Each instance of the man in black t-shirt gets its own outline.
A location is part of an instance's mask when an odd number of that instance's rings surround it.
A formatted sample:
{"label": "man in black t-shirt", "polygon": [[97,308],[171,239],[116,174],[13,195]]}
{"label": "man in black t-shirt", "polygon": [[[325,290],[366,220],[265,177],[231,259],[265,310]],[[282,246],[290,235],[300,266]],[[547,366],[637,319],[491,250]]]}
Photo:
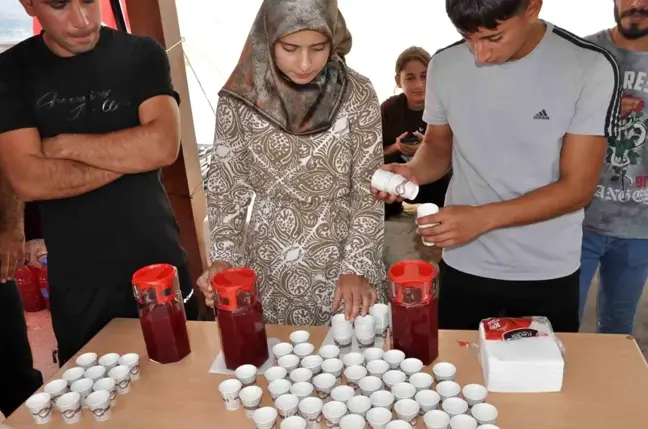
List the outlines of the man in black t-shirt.
{"label": "man in black t-shirt", "polygon": [[64,363],[114,317],[137,317],[136,305],[132,294],[131,277],[136,270],[149,264],[168,263],[178,267],[188,318],[197,318],[197,307],[192,295],[192,282],[187,269],[187,258],[180,244],[179,231],[162,182],[161,168],[172,164],[178,156],[180,137],[178,96],[172,88],[169,63],[164,49],[152,39],[115,31],[101,25],[100,3],[75,0],[56,2],[21,0],[27,12],[39,19],[44,31],[0,55],[0,164],[20,198],[25,201],[38,201],[48,253],[48,266],[52,319],[58,342],[60,363]]}

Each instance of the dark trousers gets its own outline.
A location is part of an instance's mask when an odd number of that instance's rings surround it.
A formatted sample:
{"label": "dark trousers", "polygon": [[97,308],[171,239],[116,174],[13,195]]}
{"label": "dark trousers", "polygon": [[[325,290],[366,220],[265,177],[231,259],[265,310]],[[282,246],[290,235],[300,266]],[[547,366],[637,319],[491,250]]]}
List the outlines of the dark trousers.
{"label": "dark trousers", "polygon": [[[59,362],[61,366],[71,358],[114,318],[138,318],[138,312],[130,281],[119,283],[102,284],[100,277],[95,284],[86,283],[80,284],[54,283],[50,278],[50,300],[53,326],[58,344],[58,352]],[[194,288],[187,266],[178,267],[178,274],[183,295],[186,299]],[[196,293],[185,302],[185,309],[188,320],[198,320],[198,311]]]}
{"label": "dark trousers", "polygon": [[543,316],[548,318],[555,332],[577,332],[579,328],[579,270],[568,276],[556,279],[533,281],[509,281],[484,278],[465,273],[449,266],[442,260],[440,264],[439,295],[439,328],[455,330],[477,330],[481,320],[491,317],[510,317]]}
{"label": "dark trousers", "polygon": [[0,410],[6,417],[12,413],[35,391],[44,383],[40,371],[33,368],[33,359],[27,333],[27,328],[21,300],[15,283],[11,281],[0,285],[0,368],[4,368],[0,373]]}

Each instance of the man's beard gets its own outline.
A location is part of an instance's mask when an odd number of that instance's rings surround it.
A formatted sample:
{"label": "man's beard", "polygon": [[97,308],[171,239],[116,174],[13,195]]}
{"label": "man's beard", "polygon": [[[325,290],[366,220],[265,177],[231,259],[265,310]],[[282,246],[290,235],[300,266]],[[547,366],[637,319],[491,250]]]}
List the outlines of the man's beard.
{"label": "man's beard", "polygon": [[615,20],[617,24],[617,28],[620,34],[625,38],[631,40],[636,40],[648,36],[648,28],[640,28],[638,24],[633,23],[627,28],[623,27],[621,23],[621,19],[626,17],[636,15],[634,14],[639,14],[644,17],[648,17],[648,9],[630,9],[624,12],[622,16],[621,16],[618,8],[615,4],[614,10],[614,14]]}

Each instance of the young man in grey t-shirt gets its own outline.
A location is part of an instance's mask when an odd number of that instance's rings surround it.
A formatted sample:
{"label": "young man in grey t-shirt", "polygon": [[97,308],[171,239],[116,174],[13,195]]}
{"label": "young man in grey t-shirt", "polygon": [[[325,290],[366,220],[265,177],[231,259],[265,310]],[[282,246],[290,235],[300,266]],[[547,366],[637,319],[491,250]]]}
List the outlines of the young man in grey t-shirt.
{"label": "young man in grey t-shirt", "polygon": [[609,50],[616,58],[621,70],[622,91],[620,131],[618,136],[609,139],[605,162],[594,197],[585,214],[581,262],[580,311],[582,315],[591,281],[600,264],[600,280],[598,298],[598,331],[604,333],[632,334],[637,306],[648,277],[648,153],[646,144],[648,136],[648,10],[648,0],[615,0],[616,27],[593,35],[587,39]]}
{"label": "young man in grey t-shirt", "polygon": [[[589,202],[596,186],[606,147],[606,138],[616,134],[619,99],[619,72],[613,57],[602,48],[538,19],[542,0],[446,0],[447,13],[464,40],[436,53],[430,63],[427,76],[427,99],[423,118],[428,124],[424,143],[412,161],[403,165],[391,165],[386,168],[424,183],[430,183],[442,176],[452,165],[454,173],[446,198],[446,206],[438,214],[417,220],[420,225],[439,224],[430,228],[419,228],[419,235],[445,249],[441,266],[439,326],[444,329],[476,329],[480,320],[492,316],[547,316],[557,331],[576,331],[578,326],[580,248],[582,235],[583,207]],[[394,199],[374,190],[379,198]]]}

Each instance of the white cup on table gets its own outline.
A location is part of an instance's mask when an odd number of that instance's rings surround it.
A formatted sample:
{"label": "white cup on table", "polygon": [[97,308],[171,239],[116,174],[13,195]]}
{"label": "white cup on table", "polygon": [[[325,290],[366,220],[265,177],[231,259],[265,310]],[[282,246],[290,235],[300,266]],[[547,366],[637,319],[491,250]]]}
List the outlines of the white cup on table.
{"label": "white cup on table", "polygon": [[255,385],[251,385],[243,388],[239,393],[239,397],[244,408],[247,416],[251,418],[256,410],[259,409],[260,404],[262,400],[263,391],[260,387]]}
{"label": "white cup on table", "polygon": [[381,359],[377,359],[369,362],[366,365],[367,370],[370,375],[379,377],[380,378],[390,369],[390,365],[385,361]]}
{"label": "white cup on table", "polygon": [[75,381],[70,388],[70,391],[78,393],[81,395],[81,402],[83,408],[89,408],[86,402],[86,398],[92,393],[92,388],[94,384],[93,380],[86,378]]}
{"label": "white cup on table", "polygon": [[393,405],[395,401],[395,397],[391,392],[384,390],[380,390],[373,393],[370,397],[371,403],[374,408],[379,407],[387,409],[391,411],[393,409]]}
{"label": "white cup on table", "polygon": [[370,425],[374,429],[386,429],[387,424],[391,421],[392,417],[392,413],[388,410],[379,406],[378,408],[372,408],[366,412],[366,420]]}
{"label": "white cup on table", "polygon": [[411,426],[415,426],[418,418],[420,407],[418,403],[412,399],[402,399],[397,401],[394,405],[394,410],[398,418],[398,419],[410,422]]}
{"label": "white cup on table", "polygon": [[119,361],[121,356],[117,353],[109,353],[100,357],[97,363],[105,368],[107,372],[119,365]]}
{"label": "white cup on table", "polygon": [[140,371],[141,373],[140,364],[140,358],[138,354],[134,353],[127,353],[119,358],[118,365],[122,365],[126,366],[130,368],[130,376],[131,380],[135,381],[140,379]]}
{"label": "white cup on table", "polygon": [[448,429],[451,418],[447,413],[441,410],[433,410],[424,414],[423,419],[426,429]]}
{"label": "white cup on table", "polygon": [[281,357],[278,361],[278,365],[286,369],[288,373],[297,368],[300,363],[300,359],[297,355],[293,354],[289,354]]}
{"label": "white cup on table", "polygon": [[257,367],[249,364],[245,364],[238,367],[235,371],[235,377],[242,383],[244,387],[250,386],[256,383],[257,371]]}
{"label": "white cup on table", "polygon": [[68,380],[60,379],[55,379],[46,384],[44,388],[44,392],[50,395],[52,403],[55,404],[59,397],[69,392]]}
{"label": "white cup on table", "polygon": [[288,373],[286,369],[282,367],[278,366],[273,367],[269,368],[264,372],[264,376],[269,384],[276,380],[282,379],[286,378]]}
{"label": "white cup on table", "polygon": [[488,395],[488,391],[485,386],[477,384],[467,384],[462,389],[462,394],[464,398],[468,403],[469,406],[472,407],[480,403],[484,403]]}
{"label": "white cup on table", "polygon": [[433,383],[434,379],[430,374],[423,372],[418,372],[410,376],[408,382],[414,385],[417,391],[426,390],[430,389]]}
{"label": "white cup on table", "polygon": [[486,403],[480,403],[482,404],[477,404],[472,408],[471,413],[480,425],[491,424],[495,424],[496,420],[498,416],[498,411],[496,407],[490,404]]}
{"label": "white cup on table", "polygon": [[311,370],[306,368],[297,368],[290,372],[290,379],[293,383],[302,382],[308,382],[310,383],[313,377],[313,374]]}
{"label": "white cup on table", "polygon": [[298,345],[299,344],[308,342],[310,338],[310,334],[308,331],[304,330],[296,330],[298,331],[294,331],[289,335],[289,339],[293,346],[293,347]]}
{"label": "white cup on table", "polygon": [[401,420],[392,420],[392,421],[388,423],[385,429],[411,429],[411,424],[408,422]]}
{"label": "white cup on table", "polygon": [[219,384],[219,391],[224,401],[227,410],[233,411],[239,409],[241,405],[239,394],[242,388],[242,384],[239,380],[235,379],[229,379],[224,381]]}
{"label": "white cup on table", "polygon": [[285,394],[278,397],[274,402],[274,406],[278,411],[279,415],[284,418],[296,415],[300,401],[296,395],[290,394]]}
{"label": "white cup on table", "polygon": [[121,395],[129,393],[131,388],[130,370],[127,366],[119,365],[108,372],[109,377],[115,380],[117,387],[117,392]]}
{"label": "white cup on table", "polygon": [[331,392],[331,397],[333,401],[341,402],[346,404],[348,400],[355,396],[356,393],[354,388],[350,386],[346,385],[341,385],[334,388]]}
{"label": "white cup on table", "polygon": [[462,414],[452,417],[449,424],[450,429],[477,429],[478,422],[471,416],[464,414]]}
{"label": "white cup on table", "polygon": [[360,389],[362,395],[369,397],[375,392],[381,390],[383,387],[383,382],[379,377],[373,376],[368,375],[359,380],[358,385]]}
{"label": "white cup on table", "polygon": [[350,414],[343,416],[339,423],[339,429],[364,429],[366,425],[366,421],[365,418],[356,414]]}
{"label": "white cup on table", "polygon": [[56,403],[57,407],[61,413],[63,419],[66,424],[73,424],[78,422],[81,418],[82,405],[81,404],[81,395],[76,392],[70,392],[63,395],[58,399]]}
{"label": "white cup on table", "polygon": [[294,394],[301,400],[311,396],[314,390],[314,386],[308,382],[297,382],[292,385],[290,389],[290,393]]}
{"label": "white cup on table", "polygon": [[50,394],[46,393],[37,393],[28,398],[25,404],[29,410],[36,424],[40,425],[47,424],[51,421],[52,415],[52,398]]}
{"label": "white cup on table", "polygon": [[416,388],[411,384],[407,382],[401,382],[396,384],[391,388],[391,392],[397,400],[408,399],[414,399],[416,392]]}
{"label": "white cup on table", "polygon": [[383,375],[382,379],[385,384],[387,388],[392,389],[394,385],[406,381],[407,377],[405,373],[399,370],[389,370]]}
{"label": "white cup on table", "polygon": [[382,358],[384,354],[384,350],[380,348],[376,347],[370,347],[363,351],[363,355],[367,364],[372,361],[377,360]]}
{"label": "white cup on table", "polygon": [[88,369],[93,366],[97,365],[98,359],[98,355],[95,353],[89,352],[91,353],[85,353],[79,356],[75,361],[76,365],[79,367],[84,368],[84,370]]}
{"label": "white cup on table", "polygon": [[390,366],[390,370],[396,370],[400,369],[400,365],[405,358],[405,353],[399,350],[393,349],[385,352],[382,359],[387,362]]}
{"label": "white cup on table", "polygon": [[94,383],[93,387],[93,391],[108,391],[112,407],[115,406],[117,402],[117,388],[115,380],[111,378],[107,377],[102,379],[101,379]]}
{"label": "white cup on table", "polygon": [[337,381],[337,379],[333,374],[327,373],[323,373],[314,377],[312,383],[319,398],[326,402],[329,400],[332,389],[334,388]]}
{"label": "white cup on table", "polygon": [[454,381],[456,376],[457,369],[453,364],[446,362],[441,362],[433,365],[432,372],[437,382],[450,381]]}
{"label": "white cup on table", "polygon": [[111,416],[111,405],[110,394],[108,391],[104,391],[100,390],[92,393],[86,398],[86,401],[89,409],[93,415],[95,420],[96,421],[100,422],[108,420]]}
{"label": "white cup on table", "polygon": [[457,383],[453,381],[442,381],[437,384],[436,389],[437,393],[441,396],[441,400],[444,401],[449,398],[456,397],[461,393],[461,386]]}
{"label": "white cup on table", "polygon": [[443,401],[442,405],[442,409],[452,417],[457,415],[464,414],[468,411],[469,407],[467,402],[464,399],[456,397],[451,397]]}
{"label": "white cup on table", "polygon": [[340,420],[346,415],[348,410],[346,405],[344,403],[336,401],[332,401],[324,405],[322,409],[322,413],[326,422],[326,427],[334,427],[339,426]]}
{"label": "white cup on table", "polygon": [[401,362],[400,367],[401,371],[403,371],[408,377],[414,374],[419,372],[423,369],[423,365],[422,361],[416,358],[407,358]]}
{"label": "white cup on table", "polygon": [[286,418],[281,422],[280,429],[307,429],[307,423],[305,419],[300,416],[291,416]]}
{"label": "white cup on table", "polygon": [[274,428],[277,418],[277,410],[271,407],[264,407],[256,410],[252,417],[257,429],[269,429]]}
{"label": "white cup on table", "polygon": [[441,399],[439,394],[432,390],[422,390],[417,392],[414,398],[420,406],[421,410],[419,415],[423,415],[429,411],[433,410],[438,409],[439,404]]}
{"label": "white cup on table", "polygon": [[360,365],[353,365],[346,368],[344,372],[344,375],[347,381],[347,385],[353,388],[357,391],[359,389],[358,382],[368,374],[366,368]]}
{"label": "white cup on table", "polygon": [[319,349],[318,354],[321,356],[323,360],[332,359],[336,359],[339,357],[340,353],[340,349],[338,346],[331,344],[332,345],[327,345],[323,346]]}
{"label": "white cup on table", "polygon": [[322,362],[322,372],[327,373],[334,375],[336,378],[340,378],[344,368],[344,365],[342,360],[335,358],[330,358],[332,359],[327,359]]}
{"label": "white cup on table", "polygon": [[368,314],[364,316],[357,316],[354,322],[354,327],[355,335],[359,344],[362,346],[368,346],[374,344],[376,335],[375,318],[372,314]]}
{"label": "white cup on table", "polygon": [[310,355],[303,358],[300,363],[302,367],[310,370],[314,376],[320,374],[323,361],[322,357],[318,355]]}
{"label": "white cup on table", "polygon": [[298,344],[294,346],[293,351],[293,353],[299,357],[301,359],[305,358],[313,353],[315,348],[313,344],[305,342]]}
{"label": "white cup on table", "polygon": [[389,306],[381,303],[377,303],[369,308],[369,313],[375,317],[376,323],[376,336],[385,336],[386,332],[389,327]]}
{"label": "white cup on table", "polygon": [[349,412],[352,414],[356,414],[365,417],[367,412],[371,409],[371,400],[367,397],[362,395],[358,395],[349,399],[346,404]]}
{"label": "white cup on table", "polygon": [[84,377],[88,379],[92,380],[93,383],[106,376],[107,371],[105,367],[101,365],[97,365],[87,369],[84,373]]}
{"label": "white cup on table", "polygon": [[75,367],[65,371],[62,376],[62,380],[63,378],[68,384],[68,386],[70,386],[76,381],[84,377],[84,375],[86,370],[84,368],[80,367]]}
{"label": "white cup on table", "polygon": [[363,354],[356,352],[352,352],[345,354],[342,358],[345,367],[347,368],[351,366],[358,365],[364,365],[365,359],[363,355]]}
{"label": "white cup on table", "polygon": [[493,424],[485,424],[477,427],[477,429],[500,429],[499,427]]}
{"label": "white cup on table", "polygon": [[292,384],[289,380],[285,379],[278,379],[268,384],[268,389],[273,400],[275,400],[280,396],[289,393],[291,388]]}
{"label": "white cup on table", "polygon": [[314,429],[319,429],[322,419],[322,410],[324,403],[320,398],[310,397],[306,398],[299,403],[299,412],[302,417],[307,421],[309,428]]}
{"label": "white cup on table", "polygon": [[284,356],[291,354],[292,354],[293,350],[293,345],[289,343],[283,342],[278,344],[277,344],[272,348],[272,352],[275,358],[275,363],[278,364],[279,359]]}

